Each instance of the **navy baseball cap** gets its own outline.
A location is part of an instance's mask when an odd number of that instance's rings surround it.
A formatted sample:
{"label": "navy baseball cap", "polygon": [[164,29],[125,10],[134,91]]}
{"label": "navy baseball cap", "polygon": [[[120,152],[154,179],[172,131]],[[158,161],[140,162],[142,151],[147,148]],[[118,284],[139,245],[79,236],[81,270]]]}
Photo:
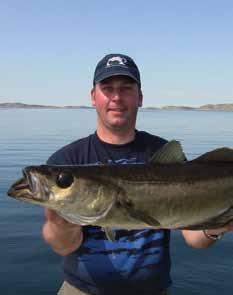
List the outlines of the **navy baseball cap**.
{"label": "navy baseball cap", "polygon": [[94,74],[93,84],[95,85],[95,84],[100,82],[105,79],[113,76],[122,75],[130,77],[141,87],[140,74],[139,70],[137,66],[132,58],[126,55],[120,54],[108,54],[99,61],[96,67]]}

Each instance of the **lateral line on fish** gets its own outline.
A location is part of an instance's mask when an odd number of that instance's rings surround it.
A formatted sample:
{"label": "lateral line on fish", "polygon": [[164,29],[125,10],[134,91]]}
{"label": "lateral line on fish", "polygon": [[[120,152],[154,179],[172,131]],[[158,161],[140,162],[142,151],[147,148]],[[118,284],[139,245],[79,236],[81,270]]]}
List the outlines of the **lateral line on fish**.
{"label": "lateral line on fish", "polygon": [[133,181],[123,180],[122,182],[130,184],[156,184],[160,185],[161,183],[161,185],[166,184],[173,184],[171,185],[183,183],[190,185],[191,184],[199,183],[202,181],[197,179],[197,180],[190,181],[186,180],[180,180],[179,182],[177,181],[169,181],[171,180],[167,181],[137,181],[131,180]]}

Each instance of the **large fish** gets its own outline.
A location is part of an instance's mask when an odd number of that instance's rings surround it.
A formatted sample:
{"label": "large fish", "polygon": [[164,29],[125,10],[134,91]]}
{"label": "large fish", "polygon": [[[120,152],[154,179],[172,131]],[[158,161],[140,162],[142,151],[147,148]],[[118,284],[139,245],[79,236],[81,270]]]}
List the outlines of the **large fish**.
{"label": "large fish", "polygon": [[186,161],[180,143],[176,141],[171,141],[155,154],[148,164],[110,165],[92,166],[88,165],[70,166],[50,166],[46,165],[26,167],[23,171],[24,176],[13,185],[8,192],[8,195],[20,200],[40,205],[55,210],[62,216],[69,221],[83,225],[98,225],[104,227],[114,227],[130,229],[152,228],[185,229],[197,229],[218,228],[233,220],[233,149],[221,148],[207,153],[191,161]]}

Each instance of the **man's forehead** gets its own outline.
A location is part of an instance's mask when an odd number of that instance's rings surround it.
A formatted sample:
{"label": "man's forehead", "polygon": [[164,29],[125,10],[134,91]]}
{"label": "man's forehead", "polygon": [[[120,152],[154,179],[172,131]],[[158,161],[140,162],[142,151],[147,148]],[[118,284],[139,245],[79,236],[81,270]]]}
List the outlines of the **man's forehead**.
{"label": "man's forehead", "polygon": [[112,76],[105,79],[99,82],[99,84],[108,84],[116,82],[129,83],[133,84],[134,82],[136,85],[136,81],[130,77],[129,76],[119,75],[115,75],[117,76]]}

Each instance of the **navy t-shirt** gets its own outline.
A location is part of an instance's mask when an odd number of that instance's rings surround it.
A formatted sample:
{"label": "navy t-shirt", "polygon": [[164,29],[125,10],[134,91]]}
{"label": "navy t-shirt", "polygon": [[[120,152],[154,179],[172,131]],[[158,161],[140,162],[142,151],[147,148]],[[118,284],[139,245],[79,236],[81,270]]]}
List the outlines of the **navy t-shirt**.
{"label": "navy t-shirt", "polygon": [[[84,240],[79,249],[64,258],[64,276],[67,281],[81,290],[87,293],[95,295],[124,294],[144,295],[159,294],[163,290],[170,286],[171,282],[170,275],[170,263],[169,246],[170,232],[167,230],[154,230],[150,229],[138,230],[134,230],[114,229],[115,233],[115,242],[108,240],[105,234],[101,228],[97,226],[83,226]],[[117,145],[111,144],[101,141],[95,133],[85,138],[80,139],[62,148],[53,154],[46,163],[54,165],[101,164],[113,164],[146,163],[156,151],[164,145],[167,141],[161,138],[142,131],[136,131],[135,139],[129,143],[121,145]]]}

